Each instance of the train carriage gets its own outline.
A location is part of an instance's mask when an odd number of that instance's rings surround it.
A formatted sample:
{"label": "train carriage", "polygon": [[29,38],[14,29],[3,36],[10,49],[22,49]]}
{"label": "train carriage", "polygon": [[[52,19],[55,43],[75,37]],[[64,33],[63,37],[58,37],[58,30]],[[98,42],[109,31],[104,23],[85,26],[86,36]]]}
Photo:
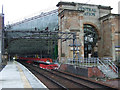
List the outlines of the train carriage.
{"label": "train carriage", "polygon": [[18,60],[20,61],[24,61],[29,64],[35,64],[39,65],[40,68],[47,69],[58,69],[58,64],[53,63],[53,60],[50,58],[35,58],[23,57],[19,57]]}

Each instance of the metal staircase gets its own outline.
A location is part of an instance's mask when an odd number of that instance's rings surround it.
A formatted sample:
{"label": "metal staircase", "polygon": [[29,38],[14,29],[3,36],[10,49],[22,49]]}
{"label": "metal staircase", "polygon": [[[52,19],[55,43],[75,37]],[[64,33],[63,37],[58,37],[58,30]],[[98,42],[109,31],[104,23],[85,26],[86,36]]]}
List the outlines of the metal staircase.
{"label": "metal staircase", "polygon": [[107,60],[102,60],[98,59],[98,66],[97,67],[103,72],[106,77],[111,78],[117,78],[118,76],[118,69],[116,65],[110,60],[109,59]]}

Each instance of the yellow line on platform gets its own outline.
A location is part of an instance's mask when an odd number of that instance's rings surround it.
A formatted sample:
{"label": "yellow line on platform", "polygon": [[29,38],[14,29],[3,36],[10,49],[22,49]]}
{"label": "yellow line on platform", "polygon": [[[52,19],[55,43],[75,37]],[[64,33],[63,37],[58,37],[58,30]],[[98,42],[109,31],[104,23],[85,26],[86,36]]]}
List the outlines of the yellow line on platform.
{"label": "yellow line on platform", "polygon": [[24,88],[32,88],[24,73],[20,66],[16,63],[18,62],[13,62],[16,64],[20,74],[22,80],[24,84]]}

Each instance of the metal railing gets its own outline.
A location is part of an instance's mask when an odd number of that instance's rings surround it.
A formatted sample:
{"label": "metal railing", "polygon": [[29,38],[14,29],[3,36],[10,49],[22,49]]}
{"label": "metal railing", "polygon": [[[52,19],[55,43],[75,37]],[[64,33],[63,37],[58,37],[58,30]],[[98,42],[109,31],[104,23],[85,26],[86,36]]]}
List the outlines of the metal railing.
{"label": "metal railing", "polygon": [[118,73],[118,68],[114,63],[112,60],[112,58],[103,58],[102,60],[106,65],[110,65],[109,66],[114,72]]}
{"label": "metal railing", "polygon": [[118,73],[118,68],[114,63],[112,60],[112,58],[84,58],[84,60],[81,56],[80,58],[75,58],[73,61],[73,58],[69,58],[66,63],[69,64],[70,64],[83,67],[91,67],[101,65],[105,67],[106,70],[108,68],[108,65],[110,69],[117,73]]}
{"label": "metal railing", "polygon": [[97,65],[101,65],[105,67],[107,70],[107,67],[104,63],[103,61],[98,58],[98,60]]}
{"label": "metal railing", "polygon": [[84,60],[81,56],[81,58],[75,58],[74,60],[71,58],[68,59],[67,64],[70,64],[80,66],[90,67],[93,66],[97,66],[97,64],[98,60],[97,62],[98,58],[84,58]]}

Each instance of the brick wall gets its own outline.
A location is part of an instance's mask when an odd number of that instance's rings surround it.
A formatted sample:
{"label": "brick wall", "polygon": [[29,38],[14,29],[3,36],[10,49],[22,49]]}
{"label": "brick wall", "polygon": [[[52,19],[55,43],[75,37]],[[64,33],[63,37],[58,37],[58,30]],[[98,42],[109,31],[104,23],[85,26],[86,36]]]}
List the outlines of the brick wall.
{"label": "brick wall", "polygon": [[59,69],[60,70],[64,71],[78,75],[86,77],[105,77],[105,75],[96,67],[85,67],[83,68],[72,65],[66,64],[62,64]]}
{"label": "brick wall", "polygon": [[[84,24],[88,24],[95,27],[96,30],[98,34],[98,38],[100,38],[97,43],[98,43],[98,50],[95,52],[98,52],[99,57],[107,56],[108,57],[112,56],[112,52],[111,48],[112,46],[111,35],[111,25],[110,27],[108,26],[112,24],[110,24],[109,21],[106,21],[102,24],[104,28],[101,28],[101,24],[100,23],[99,18],[109,14],[110,13],[112,8],[110,7],[98,5],[91,5],[78,3],[66,2],[59,2],[57,6],[59,7],[58,11],[59,21],[59,30],[65,32],[76,32],[77,34],[77,44],[81,44],[79,53],[80,57],[84,57],[84,29]],[[66,42],[62,42],[61,45],[59,41],[58,43],[58,47],[59,55],[60,60],[64,62],[63,63],[68,59],[66,58],[74,58],[71,56],[73,56],[71,52],[73,51],[71,50],[69,50],[68,45],[73,43],[69,42],[67,45]],[[62,53],[65,56],[61,58]],[[84,11],[81,10],[84,9]]]}
{"label": "brick wall", "polygon": [[93,76],[98,77],[105,77],[105,75],[96,67],[88,67],[88,77],[95,77]]}
{"label": "brick wall", "polygon": [[120,46],[119,38],[120,40],[120,33],[119,29],[120,31],[119,26],[120,22],[119,24],[120,20],[119,19],[120,16],[116,14],[110,14],[104,17],[100,20],[101,22],[101,29],[102,33],[101,36],[101,40],[100,45],[101,43],[101,49],[100,53],[99,53],[101,57],[112,57],[115,62],[116,59],[117,61],[120,56],[120,48],[115,48]]}

